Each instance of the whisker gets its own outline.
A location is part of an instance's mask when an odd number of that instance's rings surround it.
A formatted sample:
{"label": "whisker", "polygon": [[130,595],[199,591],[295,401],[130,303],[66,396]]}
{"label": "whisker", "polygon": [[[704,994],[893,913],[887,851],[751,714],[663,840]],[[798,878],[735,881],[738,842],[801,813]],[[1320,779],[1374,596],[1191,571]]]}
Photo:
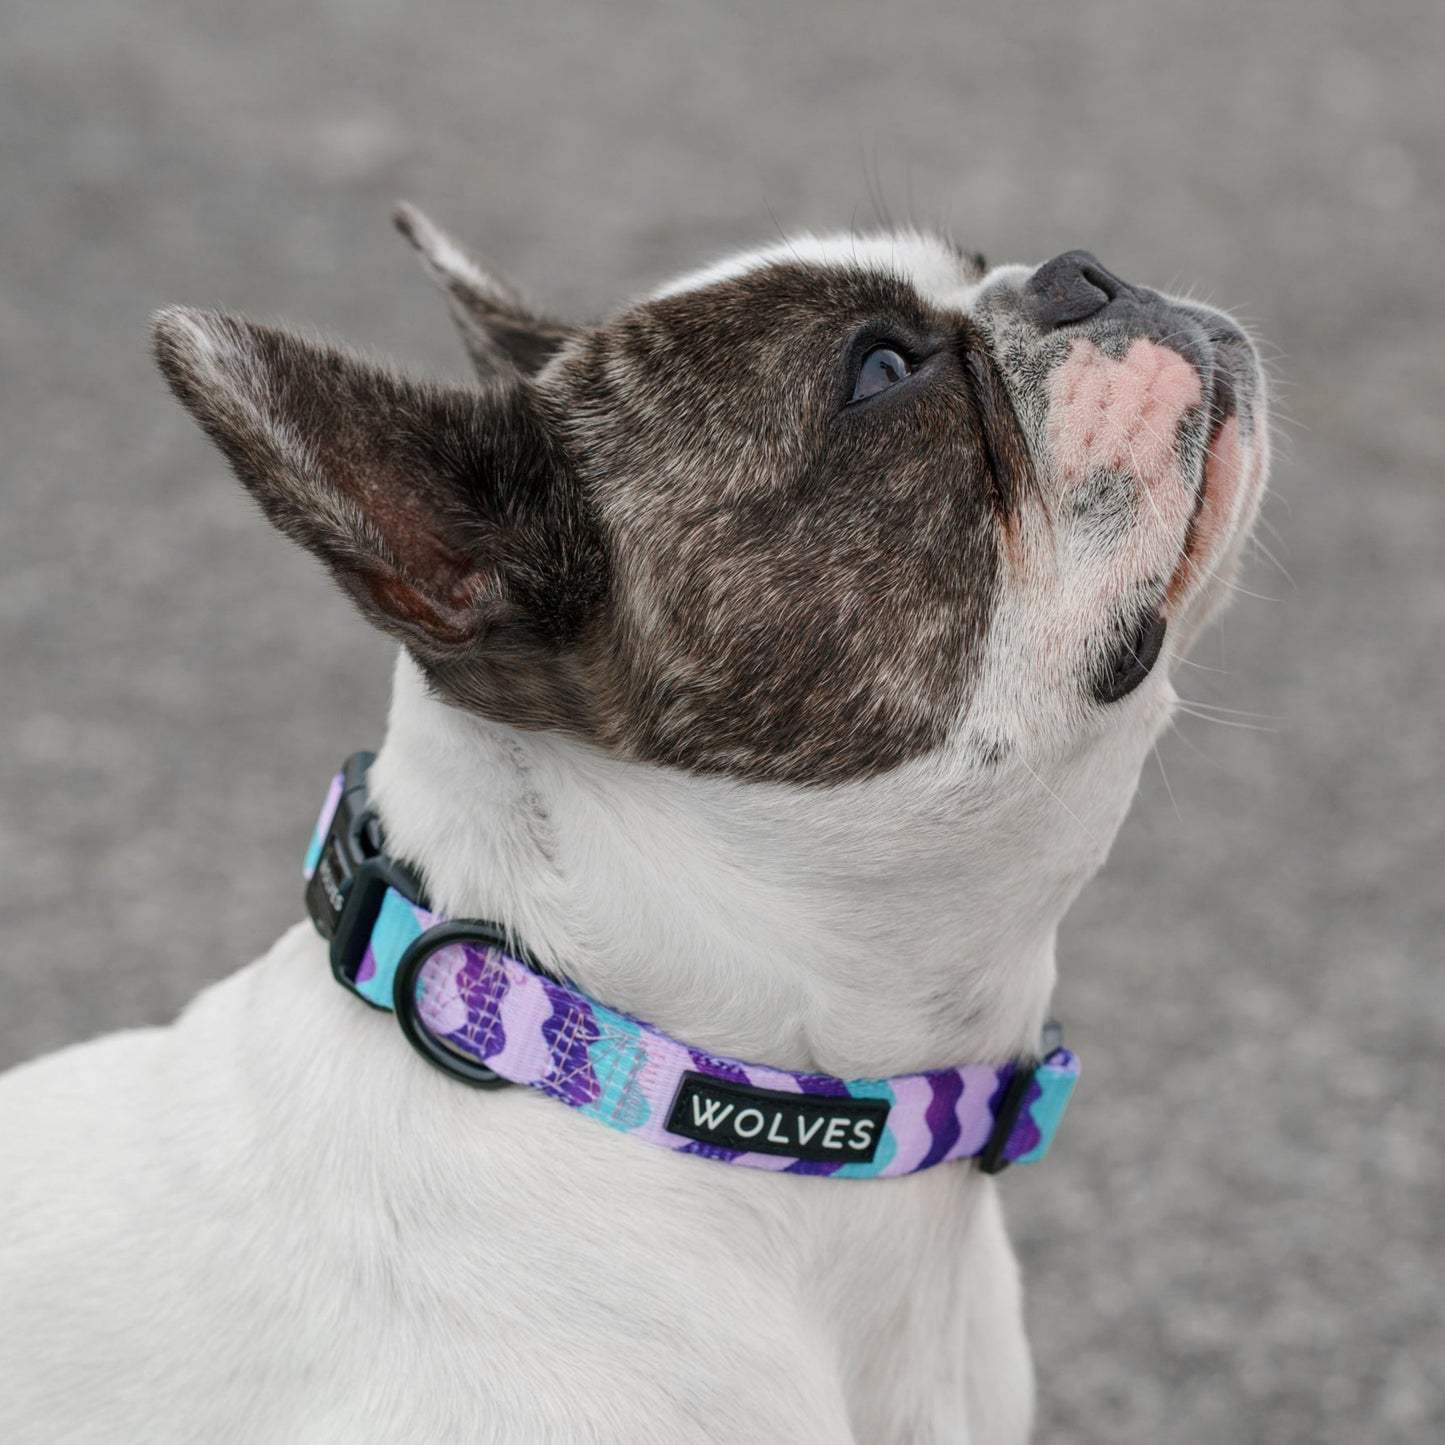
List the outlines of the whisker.
{"label": "whisker", "polygon": [[1261,719],[1271,721],[1282,722],[1286,720],[1284,716],[1228,707],[1223,705],[1194,698],[1180,697],[1180,702],[1195,708],[1204,708],[1236,716]]}
{"label": "whisker", "polygon": [[[1240,584],[1222,575],[1213,567],[1200,567],[1198,558],[1185,558],[1192,577],[1206,576],[1223,586],[1241,595],[1264,602],[1278,604],[1282,599],[1254,592],[1244,587]],[[1221,630],[1221,649],[1223,644]]]}
{"label": "whisker", "polygon": [[1269,518],[1261,512],[1256,525],[1267,530],[1282,547],[1286,545],[1283,537],[1279,530]]}
{"label": "whisker", "polygon": [[1152,750],[1177,820],[1182,824],[1183,820],[1173,789],[1167,774],[1157,741]]}
{"label": "whisker", "polygon": [[1178,710],[1186,715],[1221,726],[1268,734],[1277,734],[1281,729],[1265,727],[1258,724],[1226,718],[1195,710],[1181,703]]}
{"label": "whisker", "polygon": [[1035,780],[1078,826],[1093,843],[1099,845],[1100,841],[1067,804],[1030,765],[1023,757],[1019,756],[1018,761]]}
{"label": "whisker", "polygon": [[1205,569],[1207,574],[1222,585],[1244,596],[1268,603],[1279,604],[1283,599],[1254,592],[1231,580],[1223,577],[1215,569]]}
{"label": "whisker", "polygon": [[870,203],[878,220],[886,230],[893,232],[896,228],[890,210],[887,204],[881,179],[881,169],[879,164],[878,145],[875,137],[872,155],[872,167],[870,172],[866,152],[863,159],[865,180]]}
{"label": "whisker", "polygon": [[801,261],[793,241],[786,233],[779,220],[769,200],[764,196],[764,205],[780,240],[794,256],[795,260]]}
{"label": "whisker", "polygon": [[1212,768],[1221,770],[1225,767],[1218,759],[1211,756],[1196,744],[1181,728],[1177,716],[1170,719],[1169,730],[1171,735]]}
{"label": "whisker", "polygon": [[1257,534],[1253,534],[1250,539],[1253,547],[1277,569],[1292,589],[1297,591],[1298,587],[1294,579],[1286,567],[1268,546],[1261,540]]}
{"label": "whisker", "polygon": [[1176,664],[1193,668],[1213,675],[1224,676],[1229,675],[1225,669],[1206,665],[1181,654],[1171,652],[1166,654],[1166,663],[1171,666]]}

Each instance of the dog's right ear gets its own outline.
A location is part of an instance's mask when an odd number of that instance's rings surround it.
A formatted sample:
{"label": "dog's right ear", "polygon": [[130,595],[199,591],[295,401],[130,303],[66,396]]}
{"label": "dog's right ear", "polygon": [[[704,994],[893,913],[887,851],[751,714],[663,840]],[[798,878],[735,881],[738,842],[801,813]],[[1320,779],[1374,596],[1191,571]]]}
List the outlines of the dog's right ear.
{"label": "dog's right ear", "polygon": [[429,276],[445,294],[453,318],[477,373],[485,380],[514,370],[528,376],[537,373],[573,333],[571,328],[529,310],[516,288],[495,268],[478,257],[413,206],[402,201],[392,213],[396,227],[414,246]]}
{"label": "dog's right ear", "polygon": [[153,326],[156,357],[171,387],[225,455],[272,522],[319,557],[371,620],[409,645],[423,663],[447,663],[479,650],[514,667],[546,667],[580,629],[603,585],[604,555],[581,495],[540,410],[530,382],[519,377],[473,392],[411,382],[338,350],[231,316],[176,308],[160,313]]}

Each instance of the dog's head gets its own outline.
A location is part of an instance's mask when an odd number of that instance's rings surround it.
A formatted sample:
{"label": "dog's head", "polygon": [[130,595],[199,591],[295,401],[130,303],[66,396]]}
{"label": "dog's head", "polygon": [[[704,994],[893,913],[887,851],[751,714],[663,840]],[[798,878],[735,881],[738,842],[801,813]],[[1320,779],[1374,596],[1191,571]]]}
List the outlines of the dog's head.
{"label": "dog's head", "polygon": [[1267,456],[1264,390],[1254,348],[1225,315],[1121,282],[1086,253],[1068,253],[1038,268],[993,268],[941,241],[917,235],[798,241],[739,258],[676,282],[599,325],[571,328],[531,315],[510,288],[409,210],[400,220],[449,294],[481,377],[475,389],[418,384],[334,349],[231,317],[173,309],[157,320],[156,345],[163,372],[276,525],[319,555],[370,619],[406,643],[441,697],[462,708],[528,729],[562,730],[628,760],[752,780],[818,785],[868,778],[936,750],[983,774],[1013,753],[1030,762],[1063,756],[1113,728],[1155,728],[1167,709],[1166,663],[1213,607],[1235,562],[1262,488]]}

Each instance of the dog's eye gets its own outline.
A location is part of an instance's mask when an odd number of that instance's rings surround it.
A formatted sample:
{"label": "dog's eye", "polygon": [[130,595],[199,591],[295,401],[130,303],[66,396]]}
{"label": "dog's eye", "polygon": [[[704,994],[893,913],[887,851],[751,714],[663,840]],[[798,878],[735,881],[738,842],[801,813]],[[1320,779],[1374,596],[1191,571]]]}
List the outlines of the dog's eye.
{"label": "dog's eye", "polygon": [[1166,619],[1160,612],[1154,612],[1145,617],[1135,630],[1120,645],[1106,674],[1095,681],[1095,699],[1104,705],[1117,701],[1136,689],[1150,673],[1161,654],[1167,627]]}
{"label": "dog's eye", "polygon": [[899,351],[890,346],[876,346],[865,355],[860,366],[857,380],[850,401],[856,402],[880,393],[911,374],[913,366]]}

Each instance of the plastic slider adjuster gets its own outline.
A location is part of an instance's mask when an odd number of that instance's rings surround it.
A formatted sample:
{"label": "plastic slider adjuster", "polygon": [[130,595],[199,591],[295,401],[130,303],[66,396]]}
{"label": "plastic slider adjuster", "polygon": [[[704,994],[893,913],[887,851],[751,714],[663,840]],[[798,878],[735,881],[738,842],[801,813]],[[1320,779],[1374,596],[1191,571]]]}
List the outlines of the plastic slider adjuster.
{"label": "plastic slider adjuster", "polygon": [[381,1007],[357,991],[355,981],[388,887],[415,903],[425,907],[421,883],[405,866],[385,855],[383,833],[369,802],[365,776],[375,754],[360,751],[348,758],[343,768],[341,794],[305,893],[308,911],[317,930],[329,942],[331,970],[338,981],[373,1007]]}
{"label": "plastic slider adjuster", "polygon": [[1005,1158],[1004,1154],[1016,1124],[1029,1087],[1033,1080],[1038,1066],[1037,1062],[1019,1061],[1016,1065],[999,1105],[994,1124],[984,1148],[978,1156],[978,1165],[982,1173],[992,1175],[1002,1172],[1012,1161]]}
{"label": "plastic slider adjuster", "polygon": [[977,1158],[981,1173],[992,1175],[1002,1172],[1012,1161],[1004,1157],[1030,1087],[1043,1060],[1062,1046],[1063,1030],[1059,1023],[1051,1021],[1044,1028],[1039,1059],[1018,1061],[1003,1095],[988,1140]]}

